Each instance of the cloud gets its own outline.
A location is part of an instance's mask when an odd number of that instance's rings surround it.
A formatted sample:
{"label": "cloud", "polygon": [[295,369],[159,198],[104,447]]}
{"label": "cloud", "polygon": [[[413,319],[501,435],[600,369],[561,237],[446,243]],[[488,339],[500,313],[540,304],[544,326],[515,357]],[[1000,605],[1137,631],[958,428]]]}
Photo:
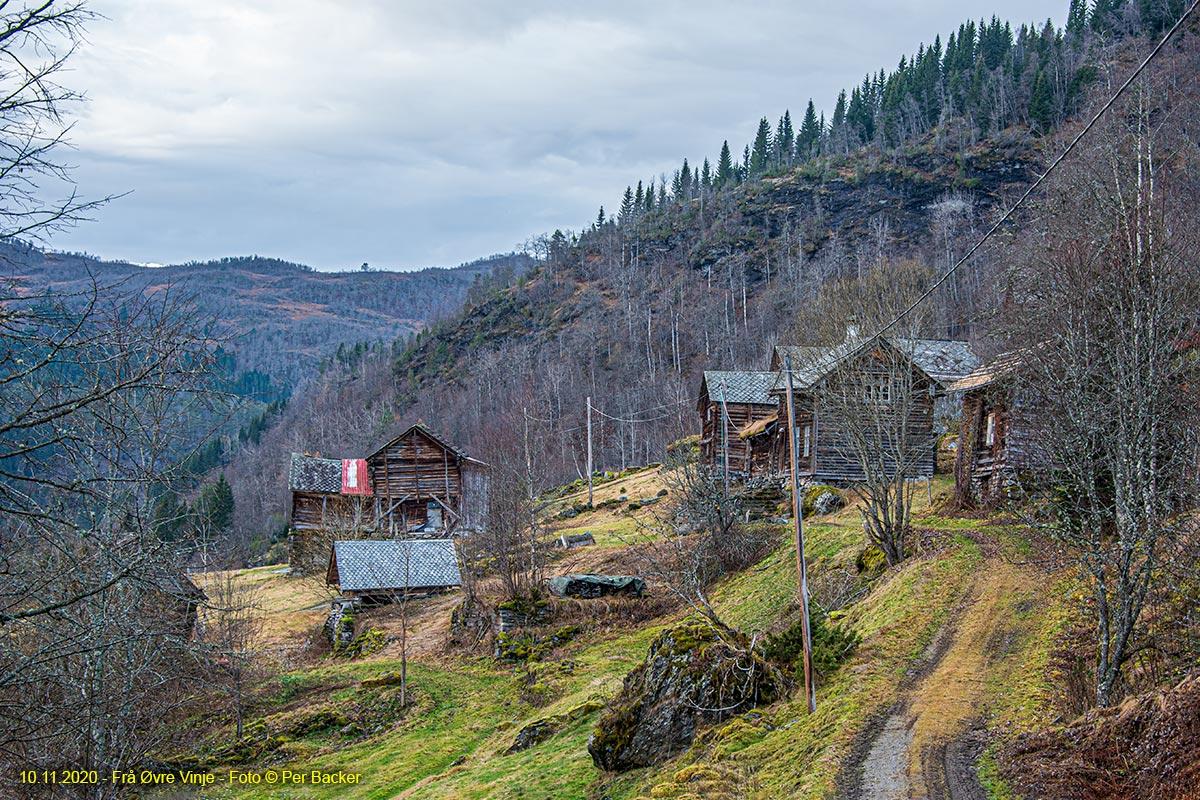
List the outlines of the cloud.
{"label": "cloud", "polygon": [[[87,47],[74,57],[71,84],[89,94],[73,136],[80,188],[89,195],[134,191],[98,213],[96,220],[55,241],[55,246],[148,262],[169,262],[257,251],[334,269],[363,263],[400,268],[453,263],[513,247],[533,233],[587,225],[599,204],[615,205],[625,185],[675,168],[681,159],[714,158],[724,138],[739,152],[762,114],[774,121],[789,107],[797,117],[810,97],[828,111],[838,91],[963,21],[993,13],[980,2],[814,4],[787,2],[531,3],[260,0],[252,4],[215,0],[95,0],[105,18],[92,26]],[[1012,10],[1038,20],[1042,4],[1025,0]]]}

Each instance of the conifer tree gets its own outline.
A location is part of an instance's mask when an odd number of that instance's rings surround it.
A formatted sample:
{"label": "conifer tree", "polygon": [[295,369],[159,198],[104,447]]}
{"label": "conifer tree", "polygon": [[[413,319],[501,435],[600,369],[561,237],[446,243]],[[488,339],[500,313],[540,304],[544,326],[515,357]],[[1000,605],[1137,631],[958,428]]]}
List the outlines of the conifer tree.
{"label": "conifer tree", "polygon": [[232,525],[234,508],[234,500],[231,487],[222,471],[215,483],[206,484],[201,491],[197,504],[197,509],[202,523],[207,524],[212,532],[224,532]]}
{"label": "conifer tree", "polygon": [[595,227],[599,229],[604,227],[606,221],[605,216],[605,212],[603,206],[600,206],[596,221],[595,222]]}
{"label": "conifer tree", "polygon": [[649,180],[645,193],[644,207],[647,212],[654,210],[656,203],[654,180]]}
{"label": "conifer tree", "polygon": [[725,140],[720,151],[716,172],[716,184],[719,186],[725,186],[731,183],[734,178],[734,167],[728,142],[729,141]]}
{"label": "conifer tree", "polygon": [[701,188],[708,189],[712,187],[713,183],[713,178],[711,166],[708,158],[705,156],[699,175],[699,184]]}
{"label": "conifer tree", "polygon": [[621,224],[625,224],[629,222],[633,219],[635,211],[634,194],[632,189],[628,184],[623,196],[619,214],[619,220]]}
{"label": "conifer tree", "polygon": [[769,164],[771,149],[771,129],[766,117],[762,117],[760,121],[755,137],[748,165],[748,176],[757,176],[765,172]]}
{"label": "conifer tree", "polygon": [[751,171],[751,153],[750,146],[746,145],[743,152],[742,161],[738,177],[740,181],[745,181],[750,177]]}
{"label": "conifer tree", "polygon": [[796,152],[797,163],[802,163],[815,155],[821,132],[813,101],[810,99],[797,137]]}
{"label": "conifer tree", "polygon": [[1068,13],[1066,28],[1067,32],[1076,34],[1080,33],[1087,27],[1088,15],[1087,0],[1071,0]]}
{"label": "conifer tree", "polygon": [[634,197],[634,205],[637,210],[642,210],[644,206],[645,197],[642,180],[639,180],[636,186]]}
{"label": "conifer tree", "polygon": [[774,159],[777,167],[783,167],[790,166],[793,160],[795,137],[792,122],[790,116],[790,112],[786,109],[778,124],[774,141]]}
{"label": "conifer tree", "polygon": [[1052,89],[1043,69],[1039,69],[1033,84],[1029,110],[1030,118],[1039,132],[1044,133],[1051,131],[1054,120],[1054,115]]}

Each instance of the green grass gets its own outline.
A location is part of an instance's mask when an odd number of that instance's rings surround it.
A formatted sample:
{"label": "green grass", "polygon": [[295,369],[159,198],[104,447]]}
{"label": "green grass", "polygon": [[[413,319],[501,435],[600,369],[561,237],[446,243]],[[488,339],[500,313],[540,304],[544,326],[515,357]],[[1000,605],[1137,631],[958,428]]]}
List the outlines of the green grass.
{"label": "green grass", "polygon": [[[339,787],[219,787],[205,797],[258,799],[275,798],[563,798],[604,796],[617,800],[639,797],[829,797],[858,732],[898,697],[937,634],[962,604],[985,562],[980,546],[959,531],[981,529],[981,520],[942,519],[923,511],[918,525],[945,531],[948,539],[936,555],[917,557],[887,572],[839,620],[863,637],[857,652],[837,672],[818,680],[816,714],[808,716],[801,690],[788,699],[703,732],[688,752],[661,766],[617,776],[601,774],[585,750],[597,713],[573,721],[548,740],[524,752],[504,755],[520,728],[536,720],[564,714],[589,700],[612,698],[626,674],[644,658],[648,644],[669,620],[617,633],[586,633],[556,652],[553,660],[533,667],[549,702],[535,708],[523,697],[521,669],[482,658],[447,657],[409,663],[409,675],[417,705],[399,718],[378,720],[378,731],[348,735],[329,729],[295,737],[245,769],[344,770],[362,774],[361,784]],[[1002,730],[1023,730],[1047,724],[1051,697],[1050,653],[1055,636],[1066,620],[1064,605],[1055,599],[1061,587],[1051,582],[1046,592],[1024,592],[1004,599],[1004,624],[1013,631],[1012,652],[996,661],[985,676],[989,726]],[[363,688],[360,681],[399,667],[395,661],[325,663],[267,680],[252,715],[280,732],[300,716],[328,707],[352,716],[366,706],[384,705],[394,688]],[[723,582],[712,591],[712,603],[724,621],[749,633],[778,629],[796,616],[796,560],[791,528],[779,525],[779,546],[758,564]],[[864,540],[857,510],[850,508],[806,523],[806,550],[812,579],[831,569],[851,568]],[[620,519],[558,530],[591,530],[601,547],[619,547],[637,532],[633,519]],[[1028,542],[1018,528],[985,528],[1004,556],[1028,554]],[[1010,798],[989,755],[981,764],[981,778],[996,800]]]}

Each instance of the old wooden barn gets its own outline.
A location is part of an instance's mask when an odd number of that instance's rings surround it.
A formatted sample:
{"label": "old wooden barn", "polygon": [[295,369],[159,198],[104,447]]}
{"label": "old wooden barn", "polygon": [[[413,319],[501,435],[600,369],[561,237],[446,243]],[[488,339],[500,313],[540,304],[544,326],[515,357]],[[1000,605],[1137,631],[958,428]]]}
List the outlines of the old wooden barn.
{"label": "old wooden barn", "polygon": [[[777,378],[776,373],[760,371],[706,371],[701,382],[697,407],[701,418],[702,430],[700,445],[703,462],[724,471],[727,452],[730,475],[748,476],[763,469],[763,463],[753,464],[754,455],[747,440],[739,435],[740,431],[758,421],[776,415],[776,401],[769,393]],[[759,453],[760,463],[767,454]]]}
{"label": "old wooden barn", "polygon": [[473,533],[484,527],[488,504],[489,466],[450,444],[422,424],[417,423],[365,458],[335,459],[293,454],[289,476],[291,499],[289,514],[289,564],[300,573],[327,563],[333,541],[358,539],[437,538]]}
{"label": "old wooden barn", "polygon": [[1018,355],[1006,354],[951,384],[949,388],[962,393],[960,426],[955,466],[955,500],[962,508],[991,507],[1004,497],[1020,471],[1037,468],[1043,461],[1038,449],[1031,410],[1015,387],[1014,374],[1020,363]]}
{"label": "old wooden barn", "polygon": [[[964,341],[893,338],[859,338],[851,331],[843,343],[835,347],[776,347],[771,364],[779,369],[771,394],[778,402],[779,413],[746,426],[738,433],[750,446],[749,462],[766,474],[782,474],[790,469],[789,434],[786,411],[786,373],[781,367],[791,358],[799,475],[819,482],[848,483],[864,479],[866,473],[862,460],[867,452],[890,470],[902,463],[910,479],[931,476],[935,467],[934,410],[936,399],[946,393],[946,382],[969,372],[978,362]],[[863,447],[863,436],[869,436],[870,447]],[[870,418],[854,421],[854,414]]]}

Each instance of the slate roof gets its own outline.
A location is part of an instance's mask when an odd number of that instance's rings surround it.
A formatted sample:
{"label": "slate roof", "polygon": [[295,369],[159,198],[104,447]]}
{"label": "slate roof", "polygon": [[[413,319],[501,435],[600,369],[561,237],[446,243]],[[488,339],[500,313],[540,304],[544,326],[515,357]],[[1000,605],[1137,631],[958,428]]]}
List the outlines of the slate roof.
{"label": "slate roof", "polygon": [[411,540],[354,540],[334,542],[327,582],[338,584],[341,591],[375,591],[393,589],[457,586],[462,583],[453,540]]}
{"label": "slate roof", "polygon": [[963,378],[979,366],[979,360],[971,350],[967,342],[958,340],[916,339],[907,339],[899,338],[894,341],[904,352],[911,352],[914,363],[933,379],[944,384]]}
{"label": "slate roof", "polygon": [[705,371],[704,378],[710,401],[718,403],[723,401],[729,403],[748,403],[770,405],[775,405],[776,401],[769,393],[777,377],[777,372]]}
{"label": "slate roof", "polygon": [[790,356],[793,368],[813,362],[820,358],[830,348],[821,346],[810,346],[776,345],[773,349],[772,365],[779,370],[785,369],[786,357]]}
{"label": "slate roof", "polygon": [[289,490],[294,491],[303,491],[333,493],[340,493],[342,482],[342,460],[321,458],[293,453],[289,471]]}
{"label": "slate roof", "polygon": [[[965,341],[896,338],[887,340],[902,353],[911,354],[912,362],[931,378],[944,386],[965,376],[979,365],[979,361]],[[852,356],[869,343],[868,337],[848,339],[835,347],[776,347],[776,355],[781,363],[785,353],[792,355],[794,389],[799,390],[809,389],[825,376],[842,360]],[[786,372],[781,370],[772,388],[775,393],[786,391]]]}
{"label": "slate roof", "polygon": [[949,384],[947,388],[952,391],[965,391],[983,387],[1003,378],[1010,376],[1020,366],[1022,358],[1021,353],[1007,353],[999,356],[987,364],[979,367],[960,379]]}

